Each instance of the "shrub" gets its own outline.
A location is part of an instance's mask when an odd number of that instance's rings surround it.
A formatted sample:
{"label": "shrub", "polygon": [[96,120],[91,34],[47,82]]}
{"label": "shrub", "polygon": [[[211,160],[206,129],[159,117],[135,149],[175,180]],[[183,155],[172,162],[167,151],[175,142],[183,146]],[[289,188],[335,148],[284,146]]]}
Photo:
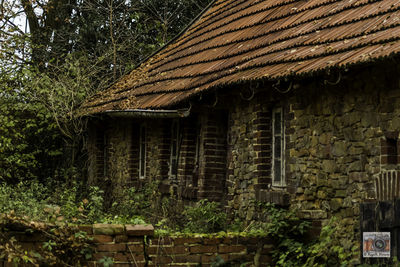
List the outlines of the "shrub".
{"label": "shrub", "polygon": [[270,203],[265,204],[258,204],[259,212],[266,218],[266,222],[253,223],[249,228],[250,234],[265,235],[271,237],[275,242],[275,250],[271,253],[276,266],[353,266],[358,256],[359,245],[353,244],[354,240],[343,240],[341,235],[346,227],[334,217],[321,229],[319,239],[311,240],[305,236],[310,229],[310,223],[298,217],[295,210],[288,210],[277,207]]}
{"label": "shrub", "polygon": [[[81,264],[92,257],[92,249],[89,241],[92,239],[88,237],[86,232],[79,231],[78,227],[71,227],[64,225],[62,227],[56,226],[51,226],[22,219],[11,214],[2,214],[0,217],[0,253],[3,259],[11,263],[15,266],[81,266]],[[24,231],[27,233],[33,233],[46,237],[47,241],[43,242],[42,246],[37,245],[34,249],[26,250],[16,238],[14,230],[7,229],[18,229],[18,231]]]}
{"label": "shrub", "polygon": [[58,221],[78,223],[91,223],[101,221],[105,216],[103,209],[103,192],[97,187],[90,187],[86,196],[82,196],[78,189],[78,186],[75,182],[70,185],[64,184],[51,184],[46,186],[36,181],[22,182],[15,185],[0,184],[0,213],[11,213],[23,217],[38,221],[46,221],[53,222]]}
{"label": "shrub", "polygon": [[332,217],[327,225],[325,225],[322,229],[318,240],[317,240],[310,245],[307,250],[308,256],[306,261],[305,266],[324,266],[325,264],[331,266],[344,266],[355,265],[351,262],[356,258],[358,258],[359,246],[358,244],[352,244],[352,241],[347,239],[343,240],[340,235],[342,235],[344,231],[345,226],[336,218]]}
{"label": "shrub", "polygon": [[127,218],[140,216],[151,215],[152,213],[151,211],[153,202],[158,198],[158,190],[157,192],[158,183],[152,182],[154,183],[146,183],[143,187],[138,189],[133,187],[124,189],[122,193],[121,192],[121,197],[114,201],[111,206],[110,211],[109,209],[110,214],[116,215]]}
{"label": "shrub", "polygon": [[46,188],[41,184],[37,182],[34,181],[30,182],[21,182],[15,185],[8,185],[4,183],[0,184],[0,213],[7,213],[11,212],[16,214],[20,214],[21,216],[34,217],[40,220],[47,219],[47,215],[45,211],[48,204],[49,196]]}
{"label": "shrub", "polygon": [[227,216],[225,212],[220,208],[220,204],[216,202],[211,202],[206,199],[198,201],[193,207],[186,207],[184,213],[185,217],[186,215],[187,223],[184,232],[199,233],[212,233],[224,230],[226,227],[227,220]]}
{"label": "shrub", "polygon": [[254,222],[249,228],[250,234],[259,235],[265,235],[271,237],[276,242],[276,249],[272,254],[277,266],[299,266],[300,262],[304,261],[305,253],[307,247],[304,241],[304,234],[310,229],[310,223],[299,218],[294,211],[276,207],[273,203],[258,203],[257,205],[259,214],[261,212],[261,216],[266,218],[265,222]]}

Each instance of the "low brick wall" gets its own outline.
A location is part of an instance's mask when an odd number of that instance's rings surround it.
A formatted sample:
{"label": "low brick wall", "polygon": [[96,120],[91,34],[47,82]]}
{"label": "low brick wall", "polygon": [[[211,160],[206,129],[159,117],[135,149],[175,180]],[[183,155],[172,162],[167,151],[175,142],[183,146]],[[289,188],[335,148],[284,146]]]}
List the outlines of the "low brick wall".
{"label": "low brick wall", "polygon": [[[271,265],[271,259],[270,255],[273,245],[271,241],[266,238],[256,237],[245,237],[235,236],[215,237],[211,236],[199,237],[154,236],[154,228],[150,225],[146,226],[140,225],[95,224],[92,226],[79,226],[81,230],[87,232],[93,239],[93,245],[94,253],[91,261],[88,262],[88,266],[102,266],[98,261],[105,257],[113,258],[114,266],[197,266],[211,266],[212,263],[219,261],[229,262],[231,266],[266,266]],[[23,239],[24,247],[28,249],[37,247],[42,245],[45,240],[41,237],[34,234],[26,234],[17,239]],[[9,266],[6,262],[2,265],[0,261],[0,266]]]}
{"label": "low brick wall", "polygon": [[[243,263],[247,263],[251,265],[267,266],[267,263],[271,263],[270,252],[273,246],[266,238],[244,237],[175,237],[165,236],[155,237],[153,228],[152,226],[112,225],[97,225],[93,226],[92,231],[94,240],[95,252],[93,259],[97,261],[105,256],[113,258],[116,266],[152,266],[196,266],[200,263],[204,266],[208,266],[220,259],[226,262],[239,265]],[[90,228],[85,230],[90,233]],[[94,265],[96,262],[90,262]]]}

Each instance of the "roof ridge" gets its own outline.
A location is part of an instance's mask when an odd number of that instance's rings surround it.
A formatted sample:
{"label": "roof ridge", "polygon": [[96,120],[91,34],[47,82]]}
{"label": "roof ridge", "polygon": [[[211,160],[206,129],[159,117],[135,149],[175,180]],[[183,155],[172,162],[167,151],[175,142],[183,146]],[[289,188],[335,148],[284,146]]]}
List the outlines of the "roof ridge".
{"label": "roof ridge", "polygon": [[[192,62],[162,70],[162,72],[166,72],[180,68],[200,64],[220,60],[254,51],[263,47],[284,41],[292,39],[306,35],[318,31],[325,30],[331,28],[338,27],[370,19],[381,15],[395,12],[400,10],[400,6],[396,8],[383,11],[362,17],[352,20],[346,20],[333,24],[329,24],[316,29],[311,30],[302,32],[295,35],[289,35],[283,38],[278,38],[272,41],[259,44],[248,49],[236,52],[230,54],[226,54],[216,57],[212,59],[208,59],[200,61]],[[232,44],[240,43],[244,42],[265,36],[279,31],[289,29],[287,28],[276,28],[276,29],[254,36],[236,40],[218,45],[207,47],[175,58],[175,60],[187,57],[209,50],[222,47],[228,46]],[[148,77],[154,77],[158,73],[150,73]],[[302,23],[289,28],[293,28],[303,24]],[[365,32],[362,34],[369,34],[370,32]],[[304,23],[310,22],[309,21],[305,21]],[[331,40],[327,40],[328,43]],[[381,28],[388,27],[385,26]]]}
{"label": "roof ridge", "polygon": [[[301,1],[302,0],[288,0],[282,4],[278,4],[269,6],[268,7],[261,10],[255,12],[254,14],[285,5]],[[210,32],[221,27],[215,27],[202,33],[188,39],[178,44],[182,45],[197,37],[201,36],[202,34]],[[189,46],[186,46],[170,54],[166,55],[168,57],[174,55],[179,52],[192,46],[198,44],[208,40],[212,38],[207,38],[209,39],[202,40],[202,42],[199,42]],[[234,21],[237,20],[244,18],[244,16],[242,16],[230,21],[229,23],[225,23],[225,24],[221,26],[225,26]],[[339,0],[327,0],[327,2],[331,1],[332,2],[341,1]],[[159,63],[162,59],[161,60],[157,60],[153,63],[155,64]],[[250,27],[256,24],[251,24],[253,25],[249,25],[249,27]],[[173,48],[168,52],[173,51],[174,48]],[[219,35],[215,35],[216,38]],[[155,68],[159,66],[154,66]],[[376,0],[379,1],[383,1],[381,0]]]}
{"label": "roof ridge", "polygon": [[[142,65],[164,49],[171,43],[177,39],[187,31],[195,22],[199,20],[206,11],[217,2],[220,0],[212,0],[192,21],[186,26],[175,36],[162,46],[160,47],[152,53],[147,56],[141,61],[137,64],[135,66],[127,75],[128,75],[139,68]],[[102,91],[100,91],[90,97],[89,99],[97,99],[102,96]],[[231,0],[222,0],[222,2],[229,1]],[[111,89],[115,84],[109,87]]]}
{"label": "roof ridge", "polygon": [[[224,17],[223,17],[220,19],[211,20],[211,22],[207,20],[204,21],[204,22],[199,23],[199,25],[197,25],[192,29],[191,30],[191,34],[203,29],[211,24],[216,22],[229,16],[236,13],[236,12],[241,11],[255,5],[268,0],[258,0],[258,1],[251,3],[245,7],[236,11],[229,12],[231,13]],[[249,0],[243,0],[239,1],[233,1],[230,3],[235,3],[235,5],[233,7],[233,8],[238,6],[248,1]],[[214,18],[219,15],[224,13],[227,10],[225,10],[214,16],[212,17]],[[197,28],[201,25],[206,22],[207,21],[208,24],[203,27]],[[167,51],[164,52],[167,53],[173,50],[175,48],[173,47]],[[300,1],[302,0],[287,0],[290,1],[294,1],[292,2]],[[182,37],[185,38],[187,37]]]}
{"label": "roof ridge", "polygon": [[[260,21],[255,23],[240,27],[236,28],[210,36],[208,38],[200,40],[201,41],[185,46],[181,47],[180,49],[166,56],[170,57],[182,51],[197,45],[213,39],[213,38],[221,36],[226,34],[235,32],[256,26],[266,24],[270,22],[275,21],[291,16],[295,14],[299,14],[306,11],[318,8],[322,6],[333,4],[337,2],[343,2],[339,0],[327,0],[326,2],[318,3],[306,9],[301,9],[278,16],[276,16],[266,21]],[[359,6],[363,5],[367,5],[371,3],[384,1],[382,0],[365,0],[365,2],[357,2],[353,5],[351,4],[346,7],[349,9]],[[148,70],[151,72],[152,70],[170,62],[171,61],[166,60],[159,65],[156,64],[163,60],[162,59],[154,62],[154,66]],[[288,0],[287,2],[293,3],[298,0]],[[325,14],[326,17],[332,14]],[[341,11],[346,10],[344,7]],[[230,23],[226,23],[225,26],[229,24]],[[280,7],[276,6],[272,8]],[[181,46],[184,43],[180,43]],[[201,36],[200,34],[196,37]],[[266,8],[265,10],[270,10]],[[244,16],[240,18],[241,20]],[[192,40],[195,38],[193,36]],[[304,22],[308,22],[307,20]]]}
{"label": "roof ridge", "polygon": [[[141,86],[145,85],[159,81],[162,81],[168,78],[166,77],[163,78],[163,79],[148,81],[144,83],[135,85],[135,86],[124,90],[128,90],[141,87]],[[294,24],[292,25],[297,25],[309,22],[315,20],[315,18],[310,18],[310,19],[300,22],[298,24]],[[332,13],[330,14],[322,14],[318,19],[327,17],[332,15]],[[378,2],[383,0],[366,0],[369,2]],[[341,10],[339,10],[334,13],[337,14],[346,9],[344,8]],[[150,72],[152,71],[152,68],[151,67],[149,70],[146,71]],[[282,29],[276,30],[278,31],[284,29],[284,27],[280,28]],[[360,5],[357,7],[361,6],[363,5]],[[120,91],[116,91],[119,92],[121,92]],[[349,9],[351,8],[346,8]],[[288,27],[289,29],[289,24]]]}
{"label": "roof ridge", "polygon": [[[203,19],[208,18],[213,18],[221,14],[226,11],[222,11],[220,10],[226,9],[230,7],[231,8],[230,4],[234,4],[233,8],[234,7],[247,1],[249,0],[239,0],[241,1],[233,0],[220,0],[222,1],[217,1],[219,5],[225,2],[230,2],[225,5],[219,8],[213,12],[207,13],[209,14],[204,14]],[[196,28],[201,26],[202,24],[206,22],[206,20],[202,22],[201,22],[193,27],[191,30],[197,29]],[[218,13],[214,13],[215,11],[219,11]],[[264,0],[257,0],[260,1],[266,1]]]}
{"label": "roof ridge", "polygon": [[148,60],[154,56],[159,53],[169,45],[173,42],[175,41],[189,29],[192,25],[196,23],[209,8],[216,2],[218,2],[218,0],[212,0],[194,19],[175,36],[162,46],[151,54],[144,58],[141,62],[136,65],[132,71],[133,71],[136,69]]}

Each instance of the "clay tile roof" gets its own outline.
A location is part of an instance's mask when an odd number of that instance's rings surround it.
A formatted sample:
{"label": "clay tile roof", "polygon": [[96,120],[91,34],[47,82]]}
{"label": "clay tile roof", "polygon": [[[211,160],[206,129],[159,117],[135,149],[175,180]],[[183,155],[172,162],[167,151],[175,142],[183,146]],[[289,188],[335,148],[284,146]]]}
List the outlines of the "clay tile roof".
{"label": "clay tile roof", "polygon": [[83,108],[90,114],[102,112],[106,110],[142,109],[161,109],[170,107],[204,91],[248,80],[264,79],[271,80],[292,76],[311,75],[316,72],[334,67],[339,68],[390,56],[400,52],[400,0],[216,0],[184,33],[115,84],[109,89],[96,95],[84,103]]}

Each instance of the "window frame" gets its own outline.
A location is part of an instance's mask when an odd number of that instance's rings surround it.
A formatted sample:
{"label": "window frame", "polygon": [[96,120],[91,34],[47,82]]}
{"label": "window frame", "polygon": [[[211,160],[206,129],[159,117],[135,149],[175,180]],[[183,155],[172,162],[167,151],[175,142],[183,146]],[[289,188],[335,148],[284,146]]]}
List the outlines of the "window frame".
{"label": "window frame", "polygon": [[[284,115],[284,111],[283,107],[277,107],[273,108],[272,113],[272,124],[271,128],[272,136],[272,140],[271,163],[271,169],[272,187],[286,187],[285,166],[285,134]],[[275,167],[277,159],[275,148],[277,144],[276,141],[277,137],[280,137],[280,154],[279,158],[280,166],[280,178],[278,182],[275,176]],[[277,129],[276,128],[276,114],[280,112],[280,133],[276,133]]]}

